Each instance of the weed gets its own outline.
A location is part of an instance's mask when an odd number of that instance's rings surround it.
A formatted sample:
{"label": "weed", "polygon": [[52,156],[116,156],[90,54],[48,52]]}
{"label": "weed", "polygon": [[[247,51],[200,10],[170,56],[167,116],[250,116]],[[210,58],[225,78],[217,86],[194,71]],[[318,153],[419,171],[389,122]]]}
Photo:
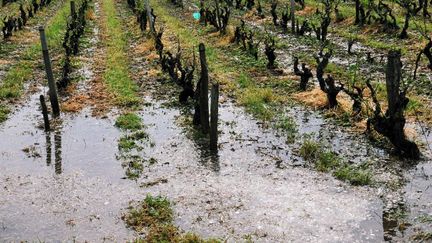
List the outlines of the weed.
{"label": "weed", "polygon": [[260,119],[266,120],[270,120],[274,114],[270,108],[271,105],[275,102],[275,98],[273,94],[272,89],[268,88],[247,88],[240,96],[240,104],[245,106],[246,110],[251,113],[255,116]]}
{"label": "weed", "polygon": [[180,233],[179,232],[178,228],[172,225],[173,224],[169,224],[167,225],[163,225],[156,227],[151,227],[143,242],[154,243],[163,243],[176,242],[175,239],[178,239]]}
{"label": "weed", "polygon": [[127,43],[125,35],[121,27],[121,23],[116,14],[114,3],[112,0],[103,0],[103,9],[106,14],[103,19],[104,24],[106,25],[107,39],[106,38],[107,51],[106,70],[104,74],[104,79],[108,85],[110,92],[115,95],[117,105],[132,107],[138,104],[140,100],[137,94],[138,88],[137,84],[133,82],[129,75],[127,57],[125,51],[127,47]]}
{"label": "weed", "polygon": [[371,184],[372,180],[372,174],[370,170],[364,169],[354,166],[345,164],[334,171],[333,174],[335,177],[341,180],[346,181],[353,185],[359,185],[357,186],[367,185]]}
{"label": "weed", "polygon": [[6,106],[2,105],[0,105],[0,123],[4,122],[7,118],[7,117],[10,112],[10,111]]}
{"label": "weed", "polygon": [[166,197],[158,196],[154,197],[148,194],[144,200],[140,202],[137,208],[130,207],[128,214],[124,215],[123,218],[128,226],[140,233],[144,228],[153,226],[164,225],[168,225],[172,223],[173,217],[173,212],[171,208],[171,204]]}
{"label": "weed", "polygon": [[297,125],[293,118],[291,117],[286,116],[282,116],[276,124],[276,128],[281,130],[286,134],[288,143],[293,143],[295,139],[296,135],[298,131],[297,129]]}
{"label": "weed", "polygon": [[430,242],[428,241],[432,240],[432,232],[424,232],[423,231],[416,233],[412,238],[413,240],[421,242]]}
{"label": "weed", "polygon": [[171,208],[171,204],[167,198],[159,196],[155,197],[147,195],[144,201],[139,203],[137,208],[130,207],[128,213],[122,217],[128,226],[139,232],[146,231],[146,235],[145,238],[138,238],[133,241],[137,243],[145,242],[154,243],[168,243],[172,242],[179,243],[217,243],[222,241],[214,239],[205,240],[193,233],[189,233],[181,234],[180,230],[172,224],[173,218],[173,212]]}
{"label": "weed", "polygon": [[341,163],[340,159],[335,153],[328,151],[323,151],[319,153],[318,158],[315,163],[315,166],[318,171],[324,172],[328,172],[338,167]]}
{"label": "weed", "polygon": [[358,186],[364,185],[368,185],[372,183],[372,174],[370,170],[363,168],[365,166],[353,166],[342,160],[338,155],[331,151],[326,151],[320,143],[313,141],[309,139],[306,139],[300,149],[300,156],[306,160],[313,163],[316,169],[321,172],[332,172],[333,176],[340,180],[349,182],[350,184]]}
{"label": "weed", "polygon": [[135,141],[129,138],[131,137],[127,136],[124,136],[119,139],[119,141],[118,146],[119,150],[124,151],[131,151],[131,150],[139,147]]}
{"label": "weed", "polygon": [[137,179],[141,176],[144,166],[143,168],[144,159],[137,156],[134,156],[129,159],[131,160],[123,164],[124,167],[126,163],[127,168],[125,173],[128,179],[135,180],[133,179]]}
{"label": "weed", "polygon": [[309,161],[313,161],[317,159],[319,154],[322,150],[321,144],[312,140],[308,139],[306,139],[303,143],[300,149],[300,156],[306,160]]}
{"label": "weed", "polygon": [[142,126],[142,121],[141,117],[134,113],[127,113],[118,117],[115,123],[115,126],[121,129],[135,131],[140,129],[144,126]]}
{"label": "weed", "polygon": [[409,99],[409,101],[407,105],[406,111],[409,113],[413,113],[413,114],[418,110],[419,110],[424,106],[422,102],[418,100],[414,99],[410,98],[412,99]]}

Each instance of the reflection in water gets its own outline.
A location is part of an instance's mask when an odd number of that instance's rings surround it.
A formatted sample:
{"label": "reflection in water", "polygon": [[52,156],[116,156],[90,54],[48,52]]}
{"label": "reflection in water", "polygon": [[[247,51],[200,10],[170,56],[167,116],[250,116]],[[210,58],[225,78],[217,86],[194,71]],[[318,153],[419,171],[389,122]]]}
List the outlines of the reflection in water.
{"label": "reflection in water", "polygon": [[56,174],[61,174],[62,170],[62,166],[61,149],[62,139],[61,135],[61,131],[59,131],[57,130],[54,135],[55,151],[55,170]]}
{"label": "reflection in water", "polygon": [[[61,152],[62,142],[61,131],[57,130],[54,134],[54,143],[55,167],[55,173],[57,174],[61,174],[62,172],[62,159]],[[47,166],[50,166],[52,162],[52,150],[51,133],[47,132],[45,136],[46,140],[46,160]]]}
{"label": "reflection in water", "polygon": [[52,160],[51,153],[52,153],[51,146],[52,146],[51,143],[51,137],[49,132],[48,131],[45,135],[46,139],[46,160],[47,166],[50,166],[52,161],[50,160]]}
{"label": "reflection in water", "polygon": [[[203,135],[199,129],[199,127],[195,126],[190,122],[189,126],[181,126],[185,133],[187,137],[191,139],[200,153],[200,158],[199,162],[204,166],[214,172],[220,172],[220,165],[218,152],[210,151],[208,135]],[[180,110],[180,114],[184,117],[193,117],[192,110],[190,107],[182,107]]]}
{"label": "reflection in water", "polygon": [[198,146],[198,147],[200,151],[200,163],[206,167],[214,172],[218,172],[220,171],[220,167],[219,156],[217,152],[214,152],[210,151],[205,145],[203,146]]}

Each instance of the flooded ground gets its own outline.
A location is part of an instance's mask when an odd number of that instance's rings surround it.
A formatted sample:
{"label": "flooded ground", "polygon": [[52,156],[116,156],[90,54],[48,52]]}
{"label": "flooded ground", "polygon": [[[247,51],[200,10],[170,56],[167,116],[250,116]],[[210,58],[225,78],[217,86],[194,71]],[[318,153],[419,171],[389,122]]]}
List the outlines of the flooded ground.
{"label": "flooded ground", "polygon": [[[399,161],[390,155],[387,150],[373,145],[362,135],[348,130],[325,118],[322,113],[299,105],[288,107],[284,112],[298,124],[297,141],[290,144],[283,133],[267,127],[227,99],[220,107],[220,148],[217,156],[208,152],[205,143],[196,137],[189,123],[190,113],[187,108],[169,105],[171,101],[159,94],[167,84],[155,79],[137,78],[136,82],[142,84],[143,107],[137,112],[142,118],[151,145],[138,152],[143,158],[152,158],[155,163],[146,165],[137,181],[125,179],[125,169],[119,157],[118,141],[123,132],[113,126],[119,111],[108,112],[104,118],[92,116],[92,107],[87,107],[74,114],[63,113],[53,132],[45,133],[41,127],[42,120],[39,109],[39,96],[47,91],[38,85],[0,128],[0,241],[61,241],[94,242],[105,241],[124,242],[135,238],[134,232],[126,228],[121,218],[131,200],[141,200],[148,194],[167,196],[174,204],[175,222],[182,230],[196,233],[204,237],[214,237],[233,242],[241,242],[250,239],[259,242],[383,242],[384,232],[394,228],[386,225],[383,216],[390,206],[404,206],[407,221],[419,223],[405,232],[408,236],[418,229],[428,230],[432,213],[430,179],[432,171],[430,159],[426,158],[416,166],[402,171],[398,165]],[[312,136],[352,163],[372,162],[378,171],[377,179],[404,180],[394,192],[383,184],[372,187],[354,187],[335,179],[329,174],[316,172],[297,155],[304,135]],[[77,73],[84,78],[76,86],[79,92],[88,93],[93,87],[90,82],[94,79],[96,62],[91,58],[100,39],[95,37],[83,55],[84,64]],[[149,70],[148,64],[140,55],[131,53],[134,65],[130,69],[135,73],[144,73]],[[403,231],[394,233],[395,240],[404,240]],[[96,23],[99,13],[99,1],[95,1]],[[92,33],[98,33],[99,29],[95,27]]]}
{"label": "flooded ground", "polygon": [[[282,152],[271,149],[264,153],[262,148],[282,147],[284,143],[269,132],[263,132],[256,123],[239,109],[230,105],[221,107],[221,118],[223,126],[221,140],[222,148],[218,158],[209,157],[200,151],[197,144],[187,137],[185,129],[178,125],[179,110],[162,108],[156,102],[141,112],[151,139],[155,144],[154,150],[145,152],[157,160],[156,164],[145,168],[142,179],[137,182],[121,179],[125,176],[120,162],[116,160],[118,132],[110,119],[101,120],[87,116],[85,110],[81,115],[64,117],[63,122],[54,133],[47,138],[42,130],[38,129],[38,114],[30,104],[16,113],[2,128],[1,136],[12,138],[7,140],[1,139],[2,164],[0,211],[4,212],[1,216],[1,235],[3,240],[86,240],[95,241],[103,239],[119,240],[130,239],[131,235],[119,218],[131,199],[141,199],[149,192],[168,196],[175,203],[176,221],[182,229],[195,232],[204,236],[227,237],[232,240],[239,240],[244,236],[270,241],[328,239],[359,239],[380,241],[382,234],[380,227],[380,201],[374,198],[369,189],[352,188],[330,177],[301,168],[278,169],[274,158]],[[139,188],[150,183],[155,186]],[[36,96],[29,99],[38,101]],[[273,151],[274,157],[267,153]]]}

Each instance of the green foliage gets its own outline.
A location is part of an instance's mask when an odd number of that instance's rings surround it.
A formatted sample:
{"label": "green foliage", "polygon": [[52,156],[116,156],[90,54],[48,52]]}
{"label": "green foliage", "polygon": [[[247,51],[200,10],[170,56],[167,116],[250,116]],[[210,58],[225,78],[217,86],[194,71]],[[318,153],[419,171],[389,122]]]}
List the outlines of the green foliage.
{"label": "green foliage", "polygon": [[240,86],[240,88],[245,88],[249,87],[252,83],[251,79],[243,72],[242,72],[237,79],[237,82]]}
{"label": "green foliage", "polygon": [[415,112],[419,110],[424,106],[422,102],[421,104],[421,101],[414,99],[410,99],[407,105],[406,110],[408,112]]}
{"label": "green foliage", "polygon": [[205,240],[193,233],[187,233],[181,234],[179,229],[173,225],[173,211],[171,207],[172,205],[167,198],[159,196],[154,197],[148,194],[145,199],[136,206],[138,207],[129,207],[129,212],[122,217],[128,226],[140,233],[144,231],[146,232],[145,238],[139,238],[133,241],[139,243],[143,242],[156,243],[169,243],[173,242],[178,243],[217,243],[221,241],[214,239]]}
{"label": "green foliage", "polygon": [[142,123],[142,119],[137,114],[133,113],[125,113],[127,114],[123,114],[118,117],[115,123],[115,126],[121,129],[135,131],[140,129],[143,127]]}
{"label": "green foliage", "polygon": [[364,167],[366,166],[355,166],[351,165],[344,161],[336,154],[334,152],[325,150],[322,144],[316,142],[309,139],[306,139],[300,149],[300,156],[304,158],[307,161],[312,162],[317,170],[321,172],[332,172],[333,176],[340,180],[349,182],[351,185],[360,186],[364,185],[368,185],[372,183],[372,175],[371,171]]}
{"label": "green foliage", "polygon": [[240,94],[239,101],[241,105],[245,106],[246,110],[251,113],[255,116],[260,119],[266,120],[270,120],[274,115],[270,107],[274,103],[275,99],[272,89],[268,88],[247,88]]}
{"label": "green foliage", "polygon": [[123,164],[124,167],[126,167],[126,171],[125,173],[128,179],[134,180],[138,179],[141,175],[143,171],[144,167],[143,164],[145,161],[144,159],[138,156],[132,156],[129,160],[124,163]]}
{"label": "green foliage", "polygon": [[345,164],[334,171],[333,175],[337,178],[344,181],[348,181],[350,184],[355,185],[367,185],[371,184],[372,180],[372,174],[370,170],[364,169],[354,166]]}
{"label": "green foliage", "polygon": [[276,124],[276,128],[282,130],[286,134],[288,143],[293,143],[295,139],[296,135],[298,131],[297,129],[297,125],[293,118],[288,116],[282,116]]}
{"label": "green foliage", "polygon": [[341,160],[335,153],[327,151],[321,151],[323,152],[319,153],[318,158],[315,163],[315,166],[318,171],[324,172],[328,172],[335,169],[336,168],[341,165]]}
{"label": "green foliage", "polygon": [[141,232],[144,228],[152,226],[156,226],[162,224],[166,225],[171,223],[173,219],[173,212],[171,208],[171,204],[167,198],[160,196],[154,197],[148,194],[144,200],[138,204],[137,208],[129,207],[129,211],[123,218],[127,225],[136,231]]}
{"label": "green foliage", "polygon": [[108,85],[110,92],[115,95],[117,105],[131,107],[139,104],[140,99],[137,94],[138,88],[137,84],[130,78],[129,74],[127,57],[126,53],[127,43],[124,31],[122,31],[121,23],[116,14],[114,1],[110,0],[103,0],[103,11],[107,14],[103,21],[106,21],[107,39],[106,37],[107,54],[106,67],[104,75],[104,79]]}
{"label": "green foliage", "polygon": [[310,139],[305,139],[300,149],[300,156],[306,160],[309,161],[315,161],[318,157],[320,152],[322,151],[321,144]]}
{"label": "green foliage", "polygon": [[4,122],[7,118],[10,111],[5,105],[1,105],[0,103],[0,123]]}
{"label": "green foliage", "polygon": [[[3,79],[0,85],[0,99],[11,99],[19,97],[22,93],[25,82],[32,78],[34,70],[40,62],[36,62],[33,60],[40,60],[41,48],[39,41],[30,46],[23,54],[23,59],[19,61],[11,67]],[[64,3],[62,8],[56,12],[53,18],[49,22],[45,30],[46,37],[49,43],[50,51],[61,48],[63,31],[66,27],[66,20],[70,10],[69,4]]]}

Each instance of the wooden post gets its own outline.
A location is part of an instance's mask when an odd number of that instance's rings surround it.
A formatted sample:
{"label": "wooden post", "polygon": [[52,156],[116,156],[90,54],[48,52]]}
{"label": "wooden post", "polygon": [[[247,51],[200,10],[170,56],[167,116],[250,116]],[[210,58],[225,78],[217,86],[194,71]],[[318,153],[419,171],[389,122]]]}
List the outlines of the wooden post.
{"label": "wooden post", "polygon": [[71,16],[75,16],[76,12],[75,3],[74,1],[70,1],[71,15]]}
{"label": "wooden post", "polygon": [[44,121],[44,125],[45,131],[49,131],[50,129],[50,124],[48,116],[47,105],[46,107],[45,99],[44,95],[40,95],[40,100],[42,111]]}
{"label": "wooden post", "polygon": [[219,31],[221,31],[222,25],[222,23],[220,17],[219,1],[220,0],[215,0],[216,8],[216,12]]}
{"label": "wooden post", "polygon": [[205,47],[203,43],[202,43],[200,44],[199,45],[199,50],[201,66],[200,91],[200,112],[201,128],[203,133],[207,135],[209,128],[209,117],[208,96],[208,85],[209,79],[208,74],[208,70],[206,58]]}
{"label": "wooden post", "polygon": [[149,21],[150,27],[150,32],[154,35],[156,32],[154,26],[154,21],[153,17],[151,13],[151,10],[149,0],[145,0],[145,4],[147,15]]}
{"label": "wooden post", "polygon": [[294,35],[295,31],[295,0],[290,0],[290,8],[291,26],[292,32]]}
{"label": "wooden post", "polygon": [[386,70],[386,86],[387,90],[388,110],[390,115],[396,114],[398,110],[404,110],[399,108],[402,104],[400,92],[400,83],[402,75],[401,72],[402,64],[400,60],[401,58],[401,51],[389,51],[388,58]]}
{"label": "wooden post", "polygon": [[59,106],[57,93],[56,86],[53,75],[49,53],[45,35],[44,27],[40,25],[39,29],[43,55],[45,67],[46,72],[48,81],[49,89],[50,102],[52,107],[54,117],[56,117],[60,116],[60,110]]}
{"label": "wooden post", "polygon": [[218,115],[219,95],[219,84],[217,83],[218,84],[213,84],[211,92],[211,111],[210,140],[210,150],[213,151],[217,151],[218,149]]}

